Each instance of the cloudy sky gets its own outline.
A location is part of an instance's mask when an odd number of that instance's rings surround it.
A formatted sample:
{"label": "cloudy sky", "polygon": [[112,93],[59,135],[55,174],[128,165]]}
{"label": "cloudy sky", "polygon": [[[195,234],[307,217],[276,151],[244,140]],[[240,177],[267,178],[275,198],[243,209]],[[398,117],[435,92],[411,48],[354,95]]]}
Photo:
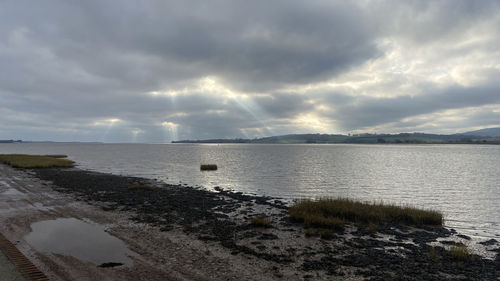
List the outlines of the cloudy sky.
{"label": "cloudy sky", "polygon": [[500,1],[451,0],[447,1],[332,1],[254,0],[250,1],[88,0],[48,0],[42,1],[0,0],[0,139],[126,142],[167,142],[180,139],[229,138],[250,138],[291,133],[425,132],[436,133],[452,133],[500,125]]}

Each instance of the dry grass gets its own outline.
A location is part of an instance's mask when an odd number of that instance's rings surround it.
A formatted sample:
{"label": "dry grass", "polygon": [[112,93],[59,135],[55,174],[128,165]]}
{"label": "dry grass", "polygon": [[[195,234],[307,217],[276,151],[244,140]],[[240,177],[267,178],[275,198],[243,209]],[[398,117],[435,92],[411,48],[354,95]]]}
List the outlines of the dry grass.
{"label": "dry grass", "polygon": [[318,230],[311,228],[307,228],[309,229],[306,229],[304,233],[305,233],[305,236],[308,237],[317,236],[318,234]]}
{"label": "dry grass", "polygon": [[266,228],[271,226],[271,220],[268,218],[264,216],[259,216],[261,217],[255,217],[251,219],[251,225],[255,227],[264,227]]}
{"label": "dry grass", "polygon": [[374,223],[372,223],[372,222],[368,224],[367,228],[368,232],[372,233],[373,234],[377,232],[378,230],[378,225]]}
{"label": "dry grass", "polygon": [[333,232],[331,230],[327,229],[321,229],[319,232],[320,238],[325,239],[329,239],[333,238]]}
{"label": "dry grass", "polygon": [[134,184],[132,185],[127,189],[132,190],[152,190],[156,189],[156,186],[153,186],[145,184]]}
{"label": "dry grass", "polygon": [[431,262],[436,262],[440,260],[441,258],[441,257],[434,247],[429,251],[428,256],[429,260],[433,261]]}
{"label": "dry grass", "polygon": [[67,155],[59,154],[50,154],[46,155],[42,155],[45,156],[53,158],[65,158],[69,157]]}
{"label": "dry grass", "polygon": [[450,252],[452,259],[461,261],[466,260],[470,257],[470,254],[468,249],[466,245],[462,244],[461,244],[454,246],[450,247]]}
{"label": "dry grass", "polygon": [[68,156],[62,155],[35,155],[13,154],[2,154],[0,157],[0,162],[11,166],[15,168],[43,168],[62,167],[67,168],[74,167],[74,162],[70,160],[66,159],[60,159]]}
{"label": "dry grass", "polygon": [[[411,225],[442,225],[443,219],[442,214],[436,211],[428,210],[423,210],[411,207],[404,207],[392,205],[386,205],[379,203],[371,203],[359,202],[348,199],[321,199],[319,200],[303,200],[296,203],[290,207],[289,212],[292,220],[304,223],[305,227],[313,227],[335,229],[341,229],[345,222],[350,222],[374,224],[387,223],[401,223]],[[372,225],[371,229],[377,229]]]}
{"label": "dry grass", "polygon": [[320,228],[322,229],[312,228],[307,228],[304,233],[306,237],[316,237],[318,236],[323,239],[329,239],[333,238],[334,235],[332,230],[328,229]]}
{"label": "dry grass", "polygon": [[213,164],[202,164],[200,167],[200,169],[201,171],[216,170],[218,169],[217,165]]}

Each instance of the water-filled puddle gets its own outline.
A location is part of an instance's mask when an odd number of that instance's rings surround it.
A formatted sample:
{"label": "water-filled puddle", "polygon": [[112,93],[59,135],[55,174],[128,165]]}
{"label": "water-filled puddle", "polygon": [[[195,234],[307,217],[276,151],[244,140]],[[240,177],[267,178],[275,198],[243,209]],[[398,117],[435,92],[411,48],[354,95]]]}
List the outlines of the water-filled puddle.
{"label": "water-filled puddle", "polygon": [[32,232],[25,237],[26,241],[38,251],[72,256],[78,259],[95,263],[96,265],[107,266],[111,264],[118,265],[131,265],[133,261],[128,257],[134,253],[126,247],[124,242],[104,231],[104,227],[92,224],[73,218],[57,218],[59,219],[36,222],[31,225]]}

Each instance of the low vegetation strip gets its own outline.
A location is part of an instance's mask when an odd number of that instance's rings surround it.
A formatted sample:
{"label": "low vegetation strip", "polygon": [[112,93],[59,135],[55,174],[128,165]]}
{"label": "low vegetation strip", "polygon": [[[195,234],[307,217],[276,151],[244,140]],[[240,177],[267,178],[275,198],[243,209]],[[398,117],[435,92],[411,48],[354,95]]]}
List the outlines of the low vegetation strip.
{"label": "low vegetation strip", "polygon": [[413,225],[442,225],[443,221],[443,215],[437,211],[429,210],[424,210],[411,207],[405,207],[393,205],[385,205],[381,203],[368,203],[339,198],[337,199],[303,200],[296,203],[290,207],[289,213],[292,220],[304,223],[305,227],[340,228],[347,222],[372,223],[380,224],[383,223],[393,223]]}
{"label": "low vegetation strip", "polygon": [[70,160],[61,158],[68,157],[64,155],[36,155],[14,154],[0,154],[0,162],[11,166],[15,168],[44,168],[61,167],[65,168],[74,167],[74,162]]}

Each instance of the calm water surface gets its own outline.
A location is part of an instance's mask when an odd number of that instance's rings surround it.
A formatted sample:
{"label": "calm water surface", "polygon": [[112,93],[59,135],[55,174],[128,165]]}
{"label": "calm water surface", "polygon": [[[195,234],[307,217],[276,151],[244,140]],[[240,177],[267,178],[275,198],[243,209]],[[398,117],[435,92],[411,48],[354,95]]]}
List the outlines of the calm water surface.
{"label": "calm water surface", "polygon": [[[446,224],[466,234],[481,237],[500,237],[500,146],[484,145],[266,145],[244,144],[205,145],[195,144],[0,144],[0,153],[67,154],[82,168],[92,170],[160,179],[170,183],[183,183],[200,186],[210,189],[216,186],[252,194],[262,194],[289,199],[337,196],[399,204],[409,204],[419,207],[436,209],[445,213]],[[216,163],[220,169],[212,172],[201,172],[198,167],[202,163]]]}

